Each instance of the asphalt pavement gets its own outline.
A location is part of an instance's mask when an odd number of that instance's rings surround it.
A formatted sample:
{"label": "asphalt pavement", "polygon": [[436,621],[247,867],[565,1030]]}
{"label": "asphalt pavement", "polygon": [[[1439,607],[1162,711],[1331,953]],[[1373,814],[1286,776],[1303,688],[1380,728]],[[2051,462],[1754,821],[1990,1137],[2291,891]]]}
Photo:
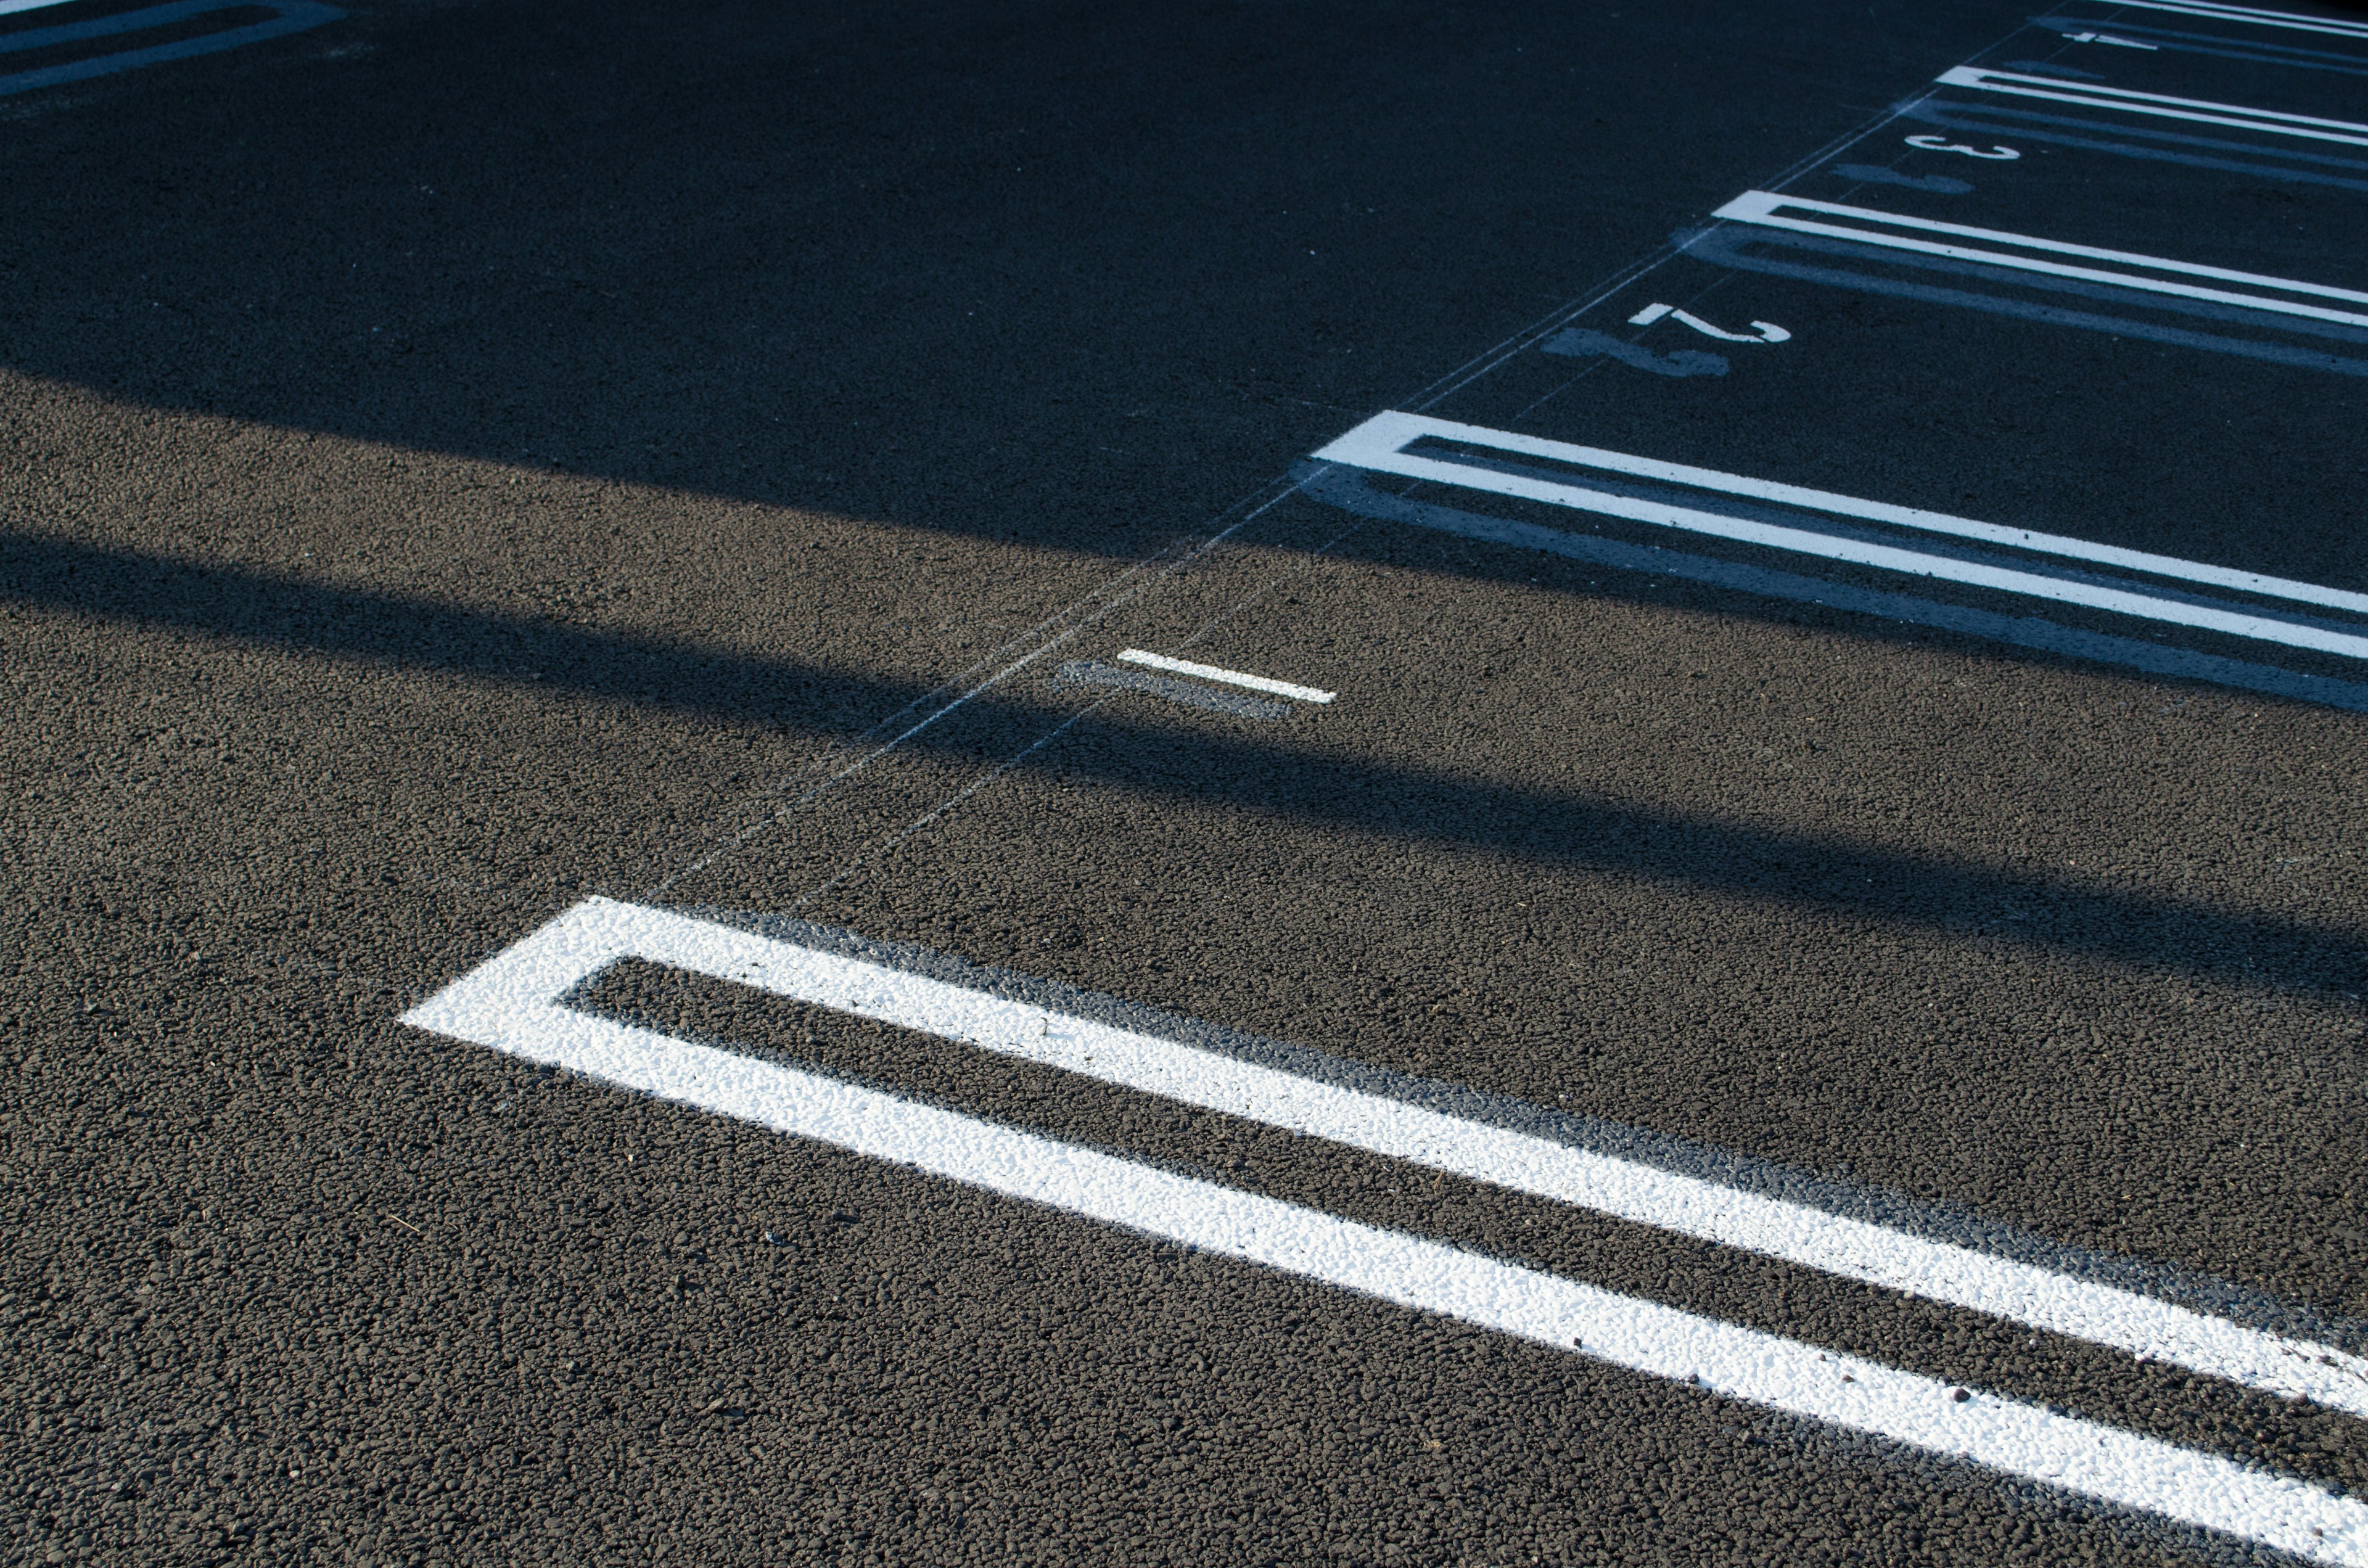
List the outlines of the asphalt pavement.
{"label": "asphalt pavement", "polygon": [[2368,11],[2179,0],[1833,5],[556,6],[538,0],[0,0],[0,1559],[12,1562],[2368,1563]]}

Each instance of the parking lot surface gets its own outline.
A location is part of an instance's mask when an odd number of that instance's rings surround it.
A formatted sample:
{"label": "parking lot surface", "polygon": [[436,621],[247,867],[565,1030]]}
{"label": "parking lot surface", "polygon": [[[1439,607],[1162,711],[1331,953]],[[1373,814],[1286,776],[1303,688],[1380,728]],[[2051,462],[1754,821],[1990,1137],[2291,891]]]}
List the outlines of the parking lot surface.
{"label": "parking lot surface", "polygon": [[1768,6],[814,6],[0,0],[0,828],[5,828],[1,1553],[29,1562],[2368,1563],[2368,12],[2179,0]]}

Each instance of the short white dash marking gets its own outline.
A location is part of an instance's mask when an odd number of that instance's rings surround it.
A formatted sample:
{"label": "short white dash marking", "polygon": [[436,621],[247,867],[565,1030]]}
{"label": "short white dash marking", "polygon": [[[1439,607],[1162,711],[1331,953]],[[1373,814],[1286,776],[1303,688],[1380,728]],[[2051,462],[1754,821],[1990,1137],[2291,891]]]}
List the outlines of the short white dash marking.
{"label": "short white dash marking", "polygon": [[2327,1563],[2368,1568],[2368,1506],[2309,1483],[2142,1436],[1541,1272],[811,1074],[576,1012],[560,999],[612,962],[632,955],[882,1019],[920,1010],[942,1016],[918,1026],[957,1040],[1009,1025],[1017,1013],[1044,1040],[1053,1026],[1145,1040],[981,993],[660,911],[595,898],[577,906],[405,1015],[412,1026],[998,1193],[1267,1267],[1779,1410],[1850,1427]]}
{"label": "short white dash marking", "polygon": [[1117,656],[1120,661],[1172,673],[1190,676],[1312,703],[1329,704],[1337,698],[1335,692],[1186,661],[1132,648],[1121,651]]}

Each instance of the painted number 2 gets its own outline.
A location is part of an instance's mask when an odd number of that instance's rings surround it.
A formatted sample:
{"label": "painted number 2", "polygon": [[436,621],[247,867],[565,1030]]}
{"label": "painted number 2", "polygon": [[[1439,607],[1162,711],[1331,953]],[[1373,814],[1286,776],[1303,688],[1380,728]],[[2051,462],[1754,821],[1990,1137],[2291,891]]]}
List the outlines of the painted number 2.
{"label": "painted number 2", "polygon": [[1788,341],[1792,335],[1789,331],[1774,324],[1762,321],[1751,321],[1752,332],[1731,332],[1714,325],[1687,312],[1666,303],[1655,302],[1629,318],[1631,324],[1642,326],[1649,325],[1666,317],[1675,320],[1701,334],[1725,342],[1774,344]]}
{"label": "painted number 2", "polygon": [[1987,160],[2002,161],[2020,159],[2021,154],[2017,150],[1995,143],[1989,151],[1983,151],[1968,144],[1951,142],[1937,135],[1920,134],[1908,136],[1904,139],[1908,145],[1926,150],[1952,153]]}

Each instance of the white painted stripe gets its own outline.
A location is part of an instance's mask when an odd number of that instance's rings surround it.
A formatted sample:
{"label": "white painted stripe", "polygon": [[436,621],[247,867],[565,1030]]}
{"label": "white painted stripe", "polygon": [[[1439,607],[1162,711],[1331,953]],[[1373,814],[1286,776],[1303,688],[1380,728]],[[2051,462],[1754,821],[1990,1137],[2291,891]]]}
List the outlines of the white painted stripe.
{"label": "white painted stripe", "polygon": [[1391,411],[1375,416],[1315,456],[1365,467],[1356,457],[1329,457],[1338,449],[1390,455],[1424,435],[1552,459],[1576,466],[1592,468],[2121,568],[2204,585],[2368,615],[2368,595],[1877,501],[1775,482]]}
{"label": "white painted stripe", "polygon": [[2277,290],[2368,303],[2368,292],[2129,252],[1898,214],[1872,209],[1757,190],[1745,192],[1713,215],[1748,222],[1760,221],[1781,209],[1794,208],[1917,231],[1964,236],[2047,253],[2123,263],[2153,270],[2250,284]]}
{"label": "white painted stripe", "polygon": [[2368,638],[2121,589],[1971,562],[1605,492],[1588,487],[1405,453],[1402,447],[1429,437],[1826,511],[2153,572],[2344,608],[2368,609],[2368,597],[2208,566],[1711,471],[1392,411],[1376,416],[1313,454],[1320,460],[1831,559],[2351,657],[2368,660]]}
{"label": "white painted stripe", "polygon": [[2114,4],[2135,8],[2368,40],[2368,25],[2324,17],[2314,17],[2266,9],[2210,3],[2206,0],[2113,0]]}
{"label": "white painted stripe", "polygon": [[2060,76],[2032,74],[1984,67],[1958,66],[1935,79],[1939,83],[1983,87],[1994,82],[2050,87],[2089,97],[2185,108],[2231,115],[2243,119],[2368,132],[2368,124],[2158,94],[2097,82],[2078,81]]}
{"label": "white painted stripe", "polygon": [[73,0],[0,0],[0,16],[4,16],[73,3]]}
{"label": "white painted stripe", "polygon": [[[477,1020],[540,1008],[586,975],[627,954],[660,963],[1381,1154],[2098,1343],[2272,1392],[2368,1417],[2368,1361],[2322,1345],[2262,1332],[2146,1296],[1693,1177],[1436,1112],[959,986],[659,911],[596,898],[416,1011],[407,1020],[442,1033],[462,1033]],[[572,955],[547,971],[527,961],[537,942]]]}
{"label": "white painted stripe", "polygon": [[2128,89],[2085,85],[2055,78],[1962,66],[1936,77],[1937,83],[2013,96],[2361,146],[2368,146],[2368,125],[2145,93]]}
{"label": "white painted stripe", "polygon": [[[1873,210],[1750,190],[1713,213],[1715,218],[1846,239],[1867,244],[1984,263],[2025,271],[2098,281],[2138,290],[2238,305],[2245,308],[2356,325],[2368,325],[2368,314],[2264,295],[2200,286],[2136,273],[2059,263],[2035,256],[1883,232],[1863,225],[1872,224],[1970,237],[2048,253],[2113,261],[2162,272],[2244,283],[2278,290],[2368,303],[2368,293],[2192,263],[1904,216]],[[1853,219],[1848,225],[1787,216],[1784,208]]]}
{"label": "white painted stripe", "polygon": [[1042,1028],[1053,1016],[970,991],[664,913],[597,899],[579,905],[405,1016],[413,1026],[985,1189],[1280,1270],[1805,1417],[1826,1421],[2325,1562],[2368,1568],[2368,1508],[2309,1484],[2112,1427],[1948,1385],[1895,1369],[1143,1165],[814,1074],[575,1013],[557,998],[628,953],[728,979],[797,978],[801,990],[982,1018],[1008,1008]]}
{"label": "white painted stripe", "polygon": [[1133,648],[1121,651],[1117,656],[1120,661],[1172,673],[1187,675],[1316,704],[1327,704],[1335,700],[1337,693],[1248,674],[1185,661]]}

